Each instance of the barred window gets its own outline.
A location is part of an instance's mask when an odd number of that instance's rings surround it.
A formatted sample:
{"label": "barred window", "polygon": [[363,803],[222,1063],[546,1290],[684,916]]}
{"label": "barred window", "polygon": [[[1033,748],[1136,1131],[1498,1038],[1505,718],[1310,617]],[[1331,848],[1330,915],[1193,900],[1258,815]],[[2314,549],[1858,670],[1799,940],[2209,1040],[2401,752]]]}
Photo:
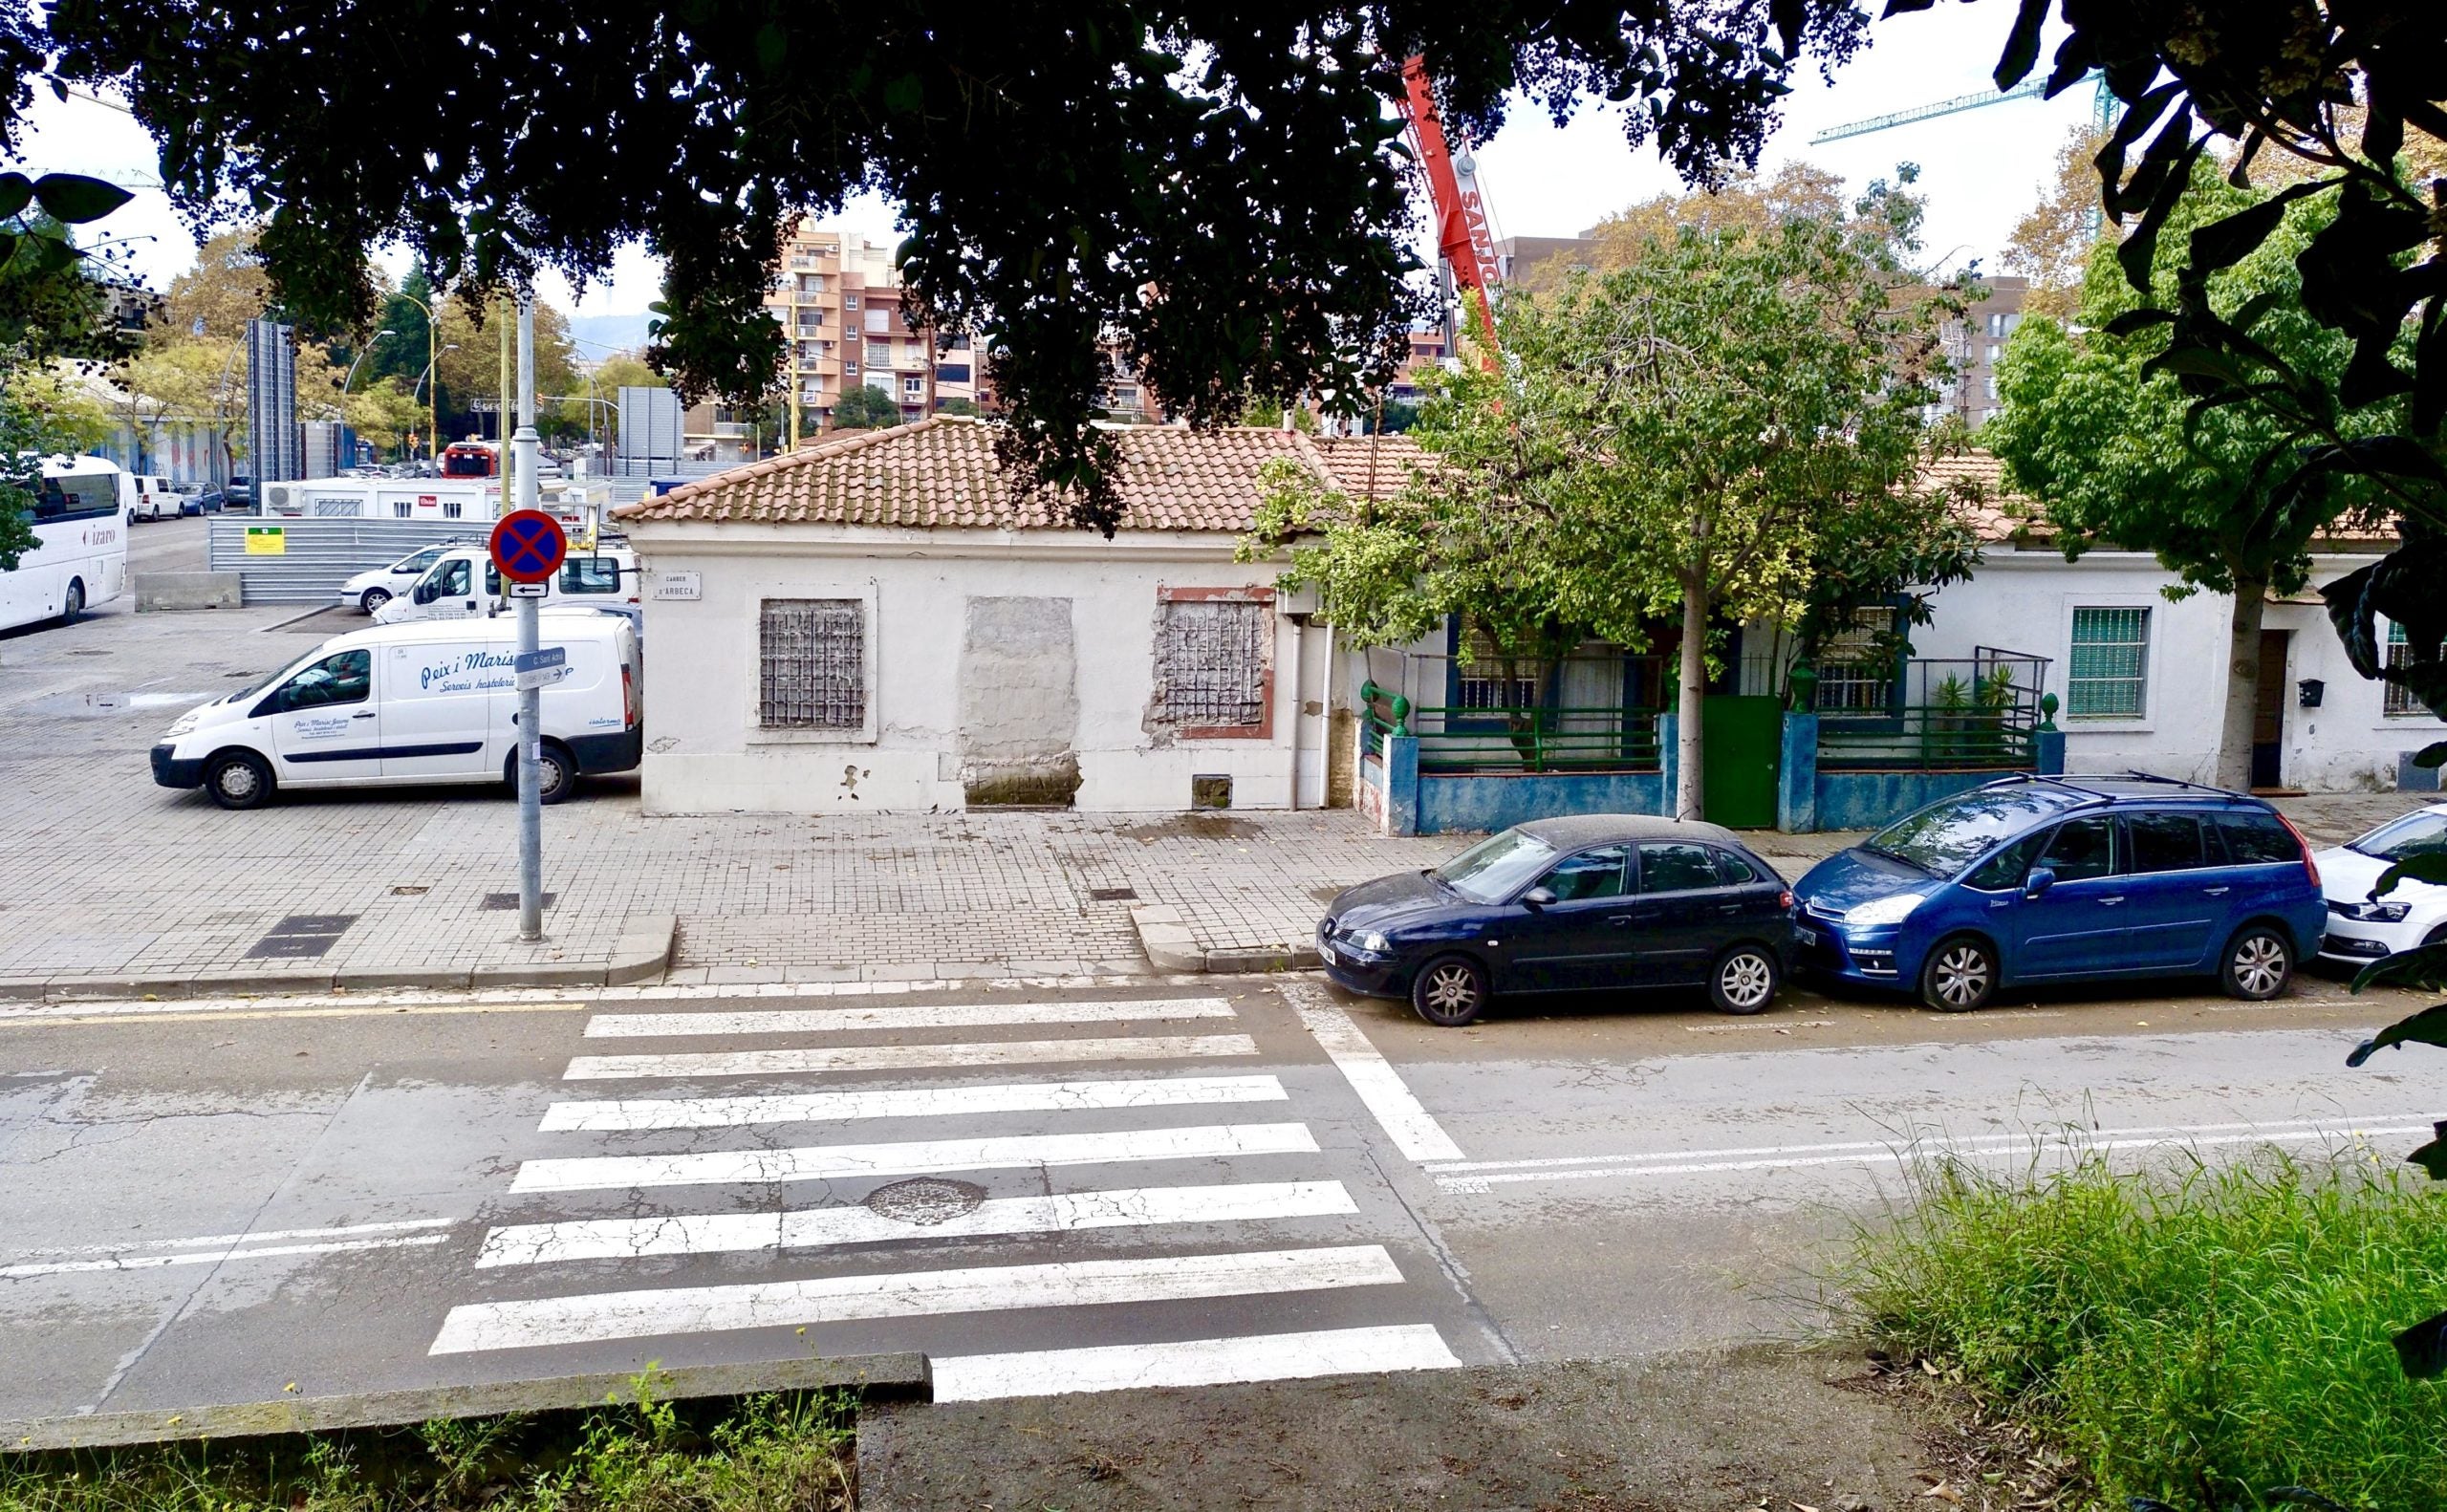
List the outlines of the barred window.
{"label": "barred window", "polygon": [[1156,707],[1160,719],[1174,725],[1194,728],[1257,729],[1267,724],[1267,695],[1268,604],[1257,601],[1169,599],[1160,604],[1156,652]]}
{"label": "barred window", "polygon": [[[2433,713],[2406,685],[2388,681],[2384,686],[2384,716],[2399,718],[2433,718]],[[2385,664],[2392,669],[2406,667],[2414,663],[2414,648],[2402,624],[2390,622]],[[2434,658],[2447,649],[2434,648]]]}
{"label": "barred window", "polygon": [[1898,613],[1893,604],[1855,606],[1844,625],[1824,638],[1820,653],[1814,707],[1822,714],[1892,716],[1895,712],[1899,652],[1897,641]]}
{"label": "barred window", "polygon": [[865,609],[857,599],[764,599],[760,618],[760,724],[765,728],[862,730],[866,721],[864,645]]}
{"label": "barred window", "polygon": [[2069,717],[2079,719],[2138,719],[2145,713],[2147,656],[2150,612],[2147,607],[2086,607],[2074,609],[2066,710]]}

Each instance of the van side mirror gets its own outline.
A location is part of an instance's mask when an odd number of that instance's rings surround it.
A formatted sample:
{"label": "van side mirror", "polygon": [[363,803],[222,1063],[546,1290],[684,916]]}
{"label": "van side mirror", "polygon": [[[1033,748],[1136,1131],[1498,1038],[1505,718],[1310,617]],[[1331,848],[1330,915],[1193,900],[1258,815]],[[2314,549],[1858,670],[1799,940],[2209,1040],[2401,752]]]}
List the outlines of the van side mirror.
{"label": "van side mirror", "polygon": [[2024,897],[2034,899],[2042,896],[2054,886],[2057,878],[2054,872],[2046,867],[2034,870],[2027,875],[2024,888]]}
{"label": "van side mirror", "polygon": [[1557,896],[1550,888],[1540,886],[1531,889],[1522,896],[1521,901],[1531,908],[1542,908],[1557,902]]}
{"label": "van side mirror", "polygon": [[412,591],[412,600],[419,604],[430,604],[439,597],[440,583],[427,579],[419,582]]}

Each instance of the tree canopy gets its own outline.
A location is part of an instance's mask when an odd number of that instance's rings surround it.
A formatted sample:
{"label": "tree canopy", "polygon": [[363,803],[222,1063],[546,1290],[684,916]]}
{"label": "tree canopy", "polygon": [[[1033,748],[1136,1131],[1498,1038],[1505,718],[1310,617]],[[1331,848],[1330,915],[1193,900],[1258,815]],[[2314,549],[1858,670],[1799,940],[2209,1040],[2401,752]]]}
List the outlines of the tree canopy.
{"label": "tree canopy", "polygon": [[881,429],[899,424],[901,419],[899,407],[887,393],[871,385],[851,384],[843,388],[833,410],[833,425],[838,429]]}
{"label": "tree canopy", "polygon": [[1118,512],[1093,415],[1108,370],[1098,342],[1116,338],[1170,410],[1202,423],[1229,422],[1246,393],[1358,395],[1391,375],[1413,310],[1406,159],[1393,148],[1402,59],[1423,54],[1449,126],[1483,140],[1519,90],[1561,116],[1592,97],[1625,102],[1623,128],[1701,183],[1752,161],[1795,68],[1843,59],[1861,44],[1867,18],[1852,0],[1641,0],[1628,8],[1534,0],[1350,0],[1323,6],[1179,0],[1025,0],[995,6],[748,5],[730,0],[541,12],[405,0],[274,0],[235,10],[199,0],[62,0],[43,13],[14,0],[0,9],[0,149],[12,140],[26,84],[47,52],[63,77],[118,83],[162,147],[162,173],[176,204],[200,218],[241,204],[265,216],[264,263],[284,306],[334,328],[368,328],[381,301],[366,251],[399,241],[445,285],[525,279],[542,266],[594,278],[624,242],[640,238],[670,269],[656,357],[684,393],[752,404],[771,384],[783,338],[760,307],[789,221],[875,188],[904,205],[911,233],[899,251],[913,315],[935,328],[982,332],[1008,411],[1007,460],[1043,486],[1074,489],[1083,520],[1109,526]]}

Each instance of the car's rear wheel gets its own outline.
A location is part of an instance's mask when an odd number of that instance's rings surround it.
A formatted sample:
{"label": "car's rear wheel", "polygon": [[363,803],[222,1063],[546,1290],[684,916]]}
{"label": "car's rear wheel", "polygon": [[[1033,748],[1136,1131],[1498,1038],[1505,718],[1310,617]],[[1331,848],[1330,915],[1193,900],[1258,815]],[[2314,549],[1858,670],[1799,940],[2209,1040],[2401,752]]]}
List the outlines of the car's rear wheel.
{"label": "car's rear wheel", "polygon": [[261,807],[270,800],[274,789],[273,774],[261,758],[248,752],[230,752],[214,758],[206,771],[205,786],[217,805],[227,810],[248,810]]}
{"label": "car's rear wheel", "polygon": [[2292,947],[2282,932],[2268,924],[2250,924],[2236,933],[2223,953],[2220,976],[2222,987],[2229,996],[2247,1001],[2265,1001],[2281,994],[2289,983],[2293,967]]}
{"label": "car's rear wheel", "polygon": [[367,589],[360,598],[360,606],[363,612],[369,616],[374,615],[391,600],[393,594],[385,589],[379,587]]}
{"label": "car's rear wheel", "polygon": [[1779,988],[1779,973],[1775,958],[1761,946],[1746,944],[1732,947],[1718,958],[1708,983],[1711,1002],[1719,1011],[1737,1016],[1760,1013],[1771,1004]]}
{"label": "car's rear wheel", "polygon": [[1957,936],[1941,941],[1928,954],[1921,973],[1920,997],[1926,1004],[1940,1011],[1964,1012],[1980,1009],[1991,1000],[1997,985],[2000,968],[1993,947],[1974,936]]}
{"label": "car's rear wheel", "polygon": [[80,616],[86,605],[86,592],[81,580],[72,580],[67,587],[59,618],[62,624],[72,623]]}
{"label": "car's rear wheel", "polygon": [[1488,981],[1484,969],[1467,957],[1448,956],[1430,961],[1414,979],[1411,996],[1415,1010],[1425,1022],[1440,1026],[1462,1026],[1477,1021],[1483,1013],[1488,996]]}

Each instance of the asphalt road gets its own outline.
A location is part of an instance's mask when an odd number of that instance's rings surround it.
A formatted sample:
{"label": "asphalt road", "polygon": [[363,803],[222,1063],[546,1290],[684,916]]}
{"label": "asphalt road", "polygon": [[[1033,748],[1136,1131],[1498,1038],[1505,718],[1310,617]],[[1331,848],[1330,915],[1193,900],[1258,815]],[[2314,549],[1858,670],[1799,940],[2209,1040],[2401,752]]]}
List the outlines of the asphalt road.
{"label": "asphalt road", "polygon": [[2054,1156],[2072,1129],[2127,1159],[2329,1149],[2362,1133],[2392,1157],[2426,1134],[2437,1069],[2413,1053],[2348,1072],[2344,1051],[2402,1002],[2349,1000],[2328,981],[2268,1006],[2169,993],[2046,999],[1962,1019],[1796,992],[1762,1018],[1730,1021],[1674,1003],[1531,1004],[1468,1031],[1443,1031],[1296,977],[925,987],[682,987],[586,992],[0,1007],[0,1326],[21,1344],[0,1387],[0,1419],[672,1365],[922,1349],[949,1397],[1649,1351],[1790,1329],[1853,1225],[1904,1196],[1911,1156],[1941,1148],[2002,1166]]}

